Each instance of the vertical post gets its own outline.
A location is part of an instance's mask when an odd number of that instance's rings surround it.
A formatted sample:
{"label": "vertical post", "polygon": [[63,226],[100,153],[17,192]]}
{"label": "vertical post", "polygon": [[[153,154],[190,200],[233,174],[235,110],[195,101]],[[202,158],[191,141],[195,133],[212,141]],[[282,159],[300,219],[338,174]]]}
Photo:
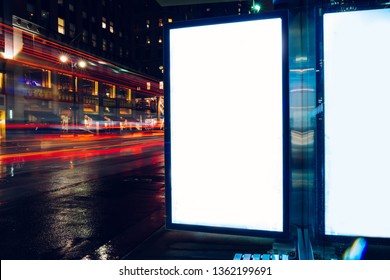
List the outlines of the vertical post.
{"label": "vertical post", "polygon": [[75,68],[80,67],[78,68],[83,68],[87,67],[87,63],[83,60],[73,61],[73,59],[68,57],[67,55],[61,55],[59,58],[60,61],[65,64],[66,63],[70,63],[72,76],[71,74],[71,84],[73,88],[73,96],[72,115],[72,120],[73,132],[77,131],[76,130],[76,127],[78,123],[78,103],[77,80],[77,76],[75,70]]}
{"label": "vertical post", "polygon": [[71,76],[72,81],[73,93],[73,105],[72,112],[73,116],[72,119],[73,133],[77,132],[76,131],[76,129],[77,121],[76,123],[77,113],[77,101],[76,84],[77,82],[75,73],[74,69],[75,67],[75,63],[71,62],[72,78]]}

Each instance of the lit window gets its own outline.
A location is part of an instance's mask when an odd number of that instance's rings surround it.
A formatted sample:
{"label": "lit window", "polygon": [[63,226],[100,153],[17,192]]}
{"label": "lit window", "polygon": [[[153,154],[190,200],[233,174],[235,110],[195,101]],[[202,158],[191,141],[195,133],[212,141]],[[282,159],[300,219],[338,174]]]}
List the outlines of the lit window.
{"label": "lit window", "polygon": [[58,72],[57,81],[57,86],[58,90],[63,91],[69,91],[67,92],[73,91],[73,87],[74,85],[72,82],[72,76],[70,75],[59,73]]}
{"label": "lit window", "polygon": [[132,92],[131,89],[128,89],[127,96],[126,95],[126,100],[129,101],[131,100],[131,96]]}
{"label": "lit window", "polygon": [[158,40],[158,44],[159,42],[161,45],[162,41],[162,37],[160,36]]}
{"label": "lit window", "polygon": [[85,43],[89,42],[88,41],[88,31],[84,29],[83,28],[82,35],[82,41]]}
{"label": "lit window", "polygon": [[43,70],[43,74],[42,85],[44,87],[51,88],[51,71],[49,70]]}
{"label": "lit window", "polygon": [[73,38],[75,35],[75,25],[72,23],[70,23],[69,26],[69,36]]}
{"label": "lit window", "polygon": [[[80,90],[81,92],[85,94],[92,95],[97,95],[97,83],[96,81],[83,78],[84,79],[80,79],[80,85],[81,83]],[[89,103],[93,100],[89,99]]]}
{"label": "lit window", "polygon": [[163,26],[163,21],[164,20],[160,19],[159,20],[158,26],[161,27]]}
{"label": "lit window", "polygon": [[146,40],[146,44],[151,44],[151,42],[150,37],[147,37]]}
{"label": "lit window", "polygon": [[105,29],[106,29],[107,25],[106,22],[106,18],[104,17],[102,17],[102,28]]}
{"label": "lit window", "polygon": [[103,39],[102,42],[102,50],[105,51],[107,50],[107,43],[106,39]]}
{"label": "lit window", "polygon": [[33,17],[35,12],[35,8],[32,4],[28,3],[26,5],[26,9],[28,13],[31,17]]}
{"label": "lit window", "polygon": [[65,32],[65,23],[64,19],[60,18],[58,18],[58,33],[63,34],[64,36]]}
{"label": "lit window", "polygon": [[146,28],[150,28],[150,20],[146,20]]}
{"label": "lit window", "polygon": [[149,82],[147,82],[146,85],[147,90],[150,90],[151,88],[151,83]]}
{"label": "lit window", "polygon": [[92,34],[91,37],[92,45],[93,47],[97,47],[97,38],[96,34]]}
{"label": "lit window", "polygon": [[41,16],[43,19],[47,19],[49,16],[49,12],[44,10],[41,11]]}
{"label": "lit window", "polygon": [[24,83],[27,85],[35,87],[40,87],[51,88],[51,71],[37,68],[27,68],[23,70],[25,71],[24,75]]}
{"label": "lit window", "polygon": [[172,18],[168,18],[168,22],[171,23],[173,22],[173,19]]}
{"label": "lit window", "polygon": [[110,23],[110,33],[114,33],[114,24],[111,20]]}
{"label": "lit window", "polygon": [[101,84],[100,92],[103,93],[104,96],[108,98],[115,98],[115,89],[116,89],[115,85],[108,84],[104,83]]}
{"label": "lit window", "polygon": [[92,94],[94,95],[98,95],[98,83],[96,80],[94,83],[94,90]]}

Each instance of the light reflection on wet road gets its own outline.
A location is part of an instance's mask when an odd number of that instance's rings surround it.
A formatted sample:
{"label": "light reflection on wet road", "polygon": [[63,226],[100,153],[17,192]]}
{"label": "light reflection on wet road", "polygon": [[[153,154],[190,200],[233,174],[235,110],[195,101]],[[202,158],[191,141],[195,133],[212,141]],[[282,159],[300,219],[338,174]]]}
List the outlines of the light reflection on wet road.
{"label": "light reflection on wet road", "polygon": [[[0,240],[0,259],[81,259],[119,235],[128,228],[133,226],[164,207],[163,202],[163,136],[154,136],[141,139],[113,139],[105,141],[99,149],[93,148],[93,155],[88,157],[88,146],[83,147],[83,156],[70,153],[60,158],[50,158],[31,161],[26,161],[18,167],[14,166],[11,173],[11,166],[2,166],[3,176],[0,182],[0,230],[2,238]],[[105,154],[107,150],[114,151]]]}

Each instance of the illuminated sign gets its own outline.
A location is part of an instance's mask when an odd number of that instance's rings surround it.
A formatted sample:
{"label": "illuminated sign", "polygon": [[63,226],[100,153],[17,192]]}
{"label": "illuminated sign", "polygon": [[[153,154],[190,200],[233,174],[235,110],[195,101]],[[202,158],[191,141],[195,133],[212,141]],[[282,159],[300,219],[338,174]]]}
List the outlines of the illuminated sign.
{"label": "illuminated sign", "polygon": [[166,111],[166,171],[168,227],[177,228],[254,234],[285,235],[288,222],[287,213],[288,204],[287,193],[289,179],[287,173],[289,136],[288,129],[288,90],[286,84],[288,80],[285,22],[283,17],[277,16],[269,18],[245,17],[215,20],[211,22],[202,21],[188,22],[170,25],[166,31],[165,81],[166,93],[165,103]]}
{"label": "illuminated sign", "polygon": [[390,194],[389,160],[390,156],[390,141],[388,108],[390,101],[389,67],[390,63],[390,9],[383,9],[324,14],[324,72],[325,140],[325,234],[332,235],[378,237],[390,237],[390,226],[388,215],[390,208],[388,201]]}

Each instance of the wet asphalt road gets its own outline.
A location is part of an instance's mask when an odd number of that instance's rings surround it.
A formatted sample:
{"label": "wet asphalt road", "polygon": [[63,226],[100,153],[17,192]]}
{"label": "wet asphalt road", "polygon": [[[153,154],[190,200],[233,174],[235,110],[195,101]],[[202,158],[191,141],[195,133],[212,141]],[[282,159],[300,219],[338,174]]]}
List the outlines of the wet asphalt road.
{"label": "wet asphalt road", "polygon": [[[27,161],[11,166],[1,166],[3,175],[0,181],[0,259],[82,259],[92,255],[124,233],[137,235],[138,240],[147,238],[148,232],[142,232],[142,223],[156,213],[163,213],[164,203],[163,136],[154,136],[141,138],[105,140],[99,147],[93,147],[94,151],[114,146],[118,148],[112,153],[93,154],[93,156],[73,156],[35,161]],[[89,149],[86,144],[83,149],[88,153]],[[123,254],[127,249],[122,247]],[[162,221],[158,218],[156,224]],[[104,257],[110,259],[110,255]]]}

